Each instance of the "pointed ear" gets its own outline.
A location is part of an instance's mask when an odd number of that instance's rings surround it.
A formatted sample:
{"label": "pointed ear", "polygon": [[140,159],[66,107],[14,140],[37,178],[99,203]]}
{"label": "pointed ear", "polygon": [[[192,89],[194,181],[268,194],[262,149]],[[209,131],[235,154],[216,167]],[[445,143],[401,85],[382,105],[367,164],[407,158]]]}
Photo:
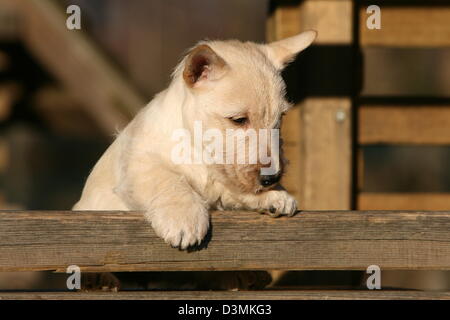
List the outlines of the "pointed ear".
{"label": "pointed ear", "polygon": [[206,44],[202,44],[192,49],[186,58],[183,74],[184,80],[188,86],[192,88],[201,86],[207,82],[220,79],[226,72],[228,68],[228,64]]}
{"label": "pointed ear", "polygon": [[269,57],[272,61],[277,69],[281,69],[287,64],[293,60],[298,53],[310,46],[317,36],[317,32],[313,30],[309,30],[301,33],[298,35],[271,43],[266,45]]}

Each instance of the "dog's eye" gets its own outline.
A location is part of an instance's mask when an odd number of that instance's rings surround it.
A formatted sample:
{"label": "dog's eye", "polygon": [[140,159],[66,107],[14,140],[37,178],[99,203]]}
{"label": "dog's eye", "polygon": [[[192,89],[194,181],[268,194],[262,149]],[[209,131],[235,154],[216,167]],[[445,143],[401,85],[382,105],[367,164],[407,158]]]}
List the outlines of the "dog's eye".
{"label": "dog's eye", "polygon": [[241,118],[230,118],[230,120],[234,122],[236,124],[242,125],[246,123],[247,123],[248,119],[249,118],[243,117],[239,117]]}

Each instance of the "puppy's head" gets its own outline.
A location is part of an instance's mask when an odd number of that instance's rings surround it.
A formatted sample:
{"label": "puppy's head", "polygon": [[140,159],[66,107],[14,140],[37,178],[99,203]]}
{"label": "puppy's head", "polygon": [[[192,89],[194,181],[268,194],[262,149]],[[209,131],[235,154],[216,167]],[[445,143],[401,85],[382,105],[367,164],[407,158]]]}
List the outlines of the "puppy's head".
{"label": "puppy's head", "polygon": [[[273,187],[279,180],[283,172],[283,162],[280,149],[273,147],[274,130],[280,130],[281,118],[291,106],[285,99],[285,85],[281,76],[281,70],[301,51],[308,47],[316,37],[316,31],[306,31],[296,36],[264,45],[249,42],[229,41],[211,41],[201,42],[190,51],[180,66],[179,72],[188,91],[188,99],[192,100],[182,112],[186,127],[193,131],[193,123],[200,120],[204,131],[211,129],[221,133],[223,149],[219,152],[216,148],[211,152],[216,155],[222,151],[223,163],[214,162],[210,167],[213,173],[220,176],[220,180],[228,186],[239,191],[256,193]],[[272,162],[263,161],[263,154],[272,158]],[[206,148],[210,141],[203,141]],[[255,147],[254,134],[257,142]],[[266,150],[260,150],[263,145]]]}

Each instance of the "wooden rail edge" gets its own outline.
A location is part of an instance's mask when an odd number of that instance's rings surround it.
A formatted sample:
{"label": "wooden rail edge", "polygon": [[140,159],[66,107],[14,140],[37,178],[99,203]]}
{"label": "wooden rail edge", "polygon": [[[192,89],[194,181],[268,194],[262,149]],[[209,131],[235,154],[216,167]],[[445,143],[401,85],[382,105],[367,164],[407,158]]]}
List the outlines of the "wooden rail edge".
{"label": "wooden rail edge", "polygon": [[388,291],[380,290],[368,291],[352,290],[336,290],[332,291],[312,290],[264,290],[260,291],[159,291],[107,292],[0,292],[0,301],[3,300],[281,300],[386,300],[450,300],[450,292],[399,291]]}
{"label": "wooden rail edge", "polygon": [[52,270],[64,272],[69,265],[78,265],[82,271],[131,271],[256,270],[278,269],[287,270],[365,270],[370,265],[378,265],[382,270],[395,269],[450,270],[450,212],[374,211],[333,211],[302,212],[291,218],[283,217],[275,219],[253,212],[211,212],[211,232],[201,247],[195,250],[181,251],[170,247],[155,235],[150,225],[139,212],[49,211],[0,211],[0,271],[35,271]]}

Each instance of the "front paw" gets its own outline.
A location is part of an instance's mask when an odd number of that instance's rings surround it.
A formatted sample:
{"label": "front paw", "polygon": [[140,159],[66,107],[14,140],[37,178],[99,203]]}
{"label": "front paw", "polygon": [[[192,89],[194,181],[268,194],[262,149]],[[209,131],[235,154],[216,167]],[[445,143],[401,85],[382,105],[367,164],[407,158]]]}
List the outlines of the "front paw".
{"label": "front paw", "polygon": [[297,210],[297,202],[288,192],[284,191],[277,191],[273,190],[266,193],[262,208],[261,207],[260,212],[267,213],[273,217],[277,217],[281,215],[293,216]]}
{"label": "front paw", "polygon": [[164,239],[164,241],[173,247],[182,249],[186,249],[191,246],[199,245],[204,238],[209,228],[209,218],[207,210],[203,207],[198,208],[179,208],[175,212],[160,211],[150,215],[151,224],[156,234],[160,237]]}

